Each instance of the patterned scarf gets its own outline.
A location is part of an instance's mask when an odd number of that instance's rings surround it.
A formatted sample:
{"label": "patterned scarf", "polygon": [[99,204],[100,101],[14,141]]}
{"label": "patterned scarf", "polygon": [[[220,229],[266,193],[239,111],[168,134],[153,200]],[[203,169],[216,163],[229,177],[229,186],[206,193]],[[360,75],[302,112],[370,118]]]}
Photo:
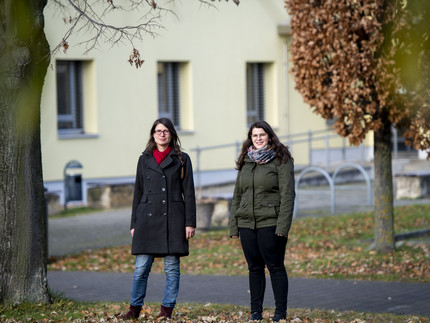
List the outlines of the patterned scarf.
{"label": "patterned scarf", "polygon": [[276,152],[273,150],[267,148],[267,146],[264,147],[260,149],[256,149],[252,146],[251,145],[248,149],[248,155],[251,160],[252,161],[258,164],[266,164],[272,160],[276,157]]}

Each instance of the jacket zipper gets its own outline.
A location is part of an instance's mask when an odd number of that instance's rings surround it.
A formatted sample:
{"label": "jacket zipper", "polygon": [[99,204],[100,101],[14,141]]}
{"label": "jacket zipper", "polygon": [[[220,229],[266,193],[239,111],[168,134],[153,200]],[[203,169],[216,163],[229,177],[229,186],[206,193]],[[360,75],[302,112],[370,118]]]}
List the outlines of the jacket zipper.
{"label": "jacket zipper", "polygon": [[254,221],[254,230],[256,229],[256,225],[255,210],[255,191],[254,182],[255,172],[257,164],[255,162],[252,169],[252,209]]}

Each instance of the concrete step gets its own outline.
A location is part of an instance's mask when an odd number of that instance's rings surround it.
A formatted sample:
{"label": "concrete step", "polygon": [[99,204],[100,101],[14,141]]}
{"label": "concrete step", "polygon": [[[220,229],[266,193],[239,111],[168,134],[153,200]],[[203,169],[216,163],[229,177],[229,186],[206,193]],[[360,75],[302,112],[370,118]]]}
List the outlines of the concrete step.
{"label": "concrete step", "polygon": [[403,166],[403,171],[407,171],[424,170],[430,170],[430,160],[411,159],[410,159],[408,163]]}

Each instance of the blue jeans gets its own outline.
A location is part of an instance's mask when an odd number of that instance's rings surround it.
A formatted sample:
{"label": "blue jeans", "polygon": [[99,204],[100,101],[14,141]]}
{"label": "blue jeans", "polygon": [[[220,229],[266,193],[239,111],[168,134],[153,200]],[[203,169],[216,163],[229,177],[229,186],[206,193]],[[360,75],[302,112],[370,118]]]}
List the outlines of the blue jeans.
{"label": "blue jeans", "polygon": [[[154,260],[154,256],[142,254],[136,256],[136,260],[131,297],[131,305],[136,306],[141,306],[144,304],[144,300],[146,293],[148,277]],[[166,307],[174,308],[179,290],[180,276],[180,258],[172,255],[164,256],[164,269],[166,276],[166,280],[163,299],[161,304]]]}

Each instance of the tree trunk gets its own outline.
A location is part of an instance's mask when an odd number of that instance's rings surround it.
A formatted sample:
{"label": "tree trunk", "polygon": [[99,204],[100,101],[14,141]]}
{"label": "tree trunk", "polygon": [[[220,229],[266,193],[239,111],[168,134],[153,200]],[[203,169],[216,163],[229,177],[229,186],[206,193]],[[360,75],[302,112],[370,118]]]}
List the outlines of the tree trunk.
{"label": "tree trunk", "polygon": [[375,202],[374,225],[374,242],[372,246],[373,249],[382,252],[390,252],[394,250],[394,220],[393,197],[392,167],[391,148],[391,127],[389,122],[385,120],[383,128],[374,132],[374,158],[375,180]]}
{"label": "tree trunk", "polygon": [[40,133],[40,108],[42,87],[49,62],[49,46],[44,33],[44,23],[43,10],[48,0],[2,0],[0,6],[0,167],[0,303],[49,302],[47,283],[47,221],[45,217],[43,180],[42,175]]}

